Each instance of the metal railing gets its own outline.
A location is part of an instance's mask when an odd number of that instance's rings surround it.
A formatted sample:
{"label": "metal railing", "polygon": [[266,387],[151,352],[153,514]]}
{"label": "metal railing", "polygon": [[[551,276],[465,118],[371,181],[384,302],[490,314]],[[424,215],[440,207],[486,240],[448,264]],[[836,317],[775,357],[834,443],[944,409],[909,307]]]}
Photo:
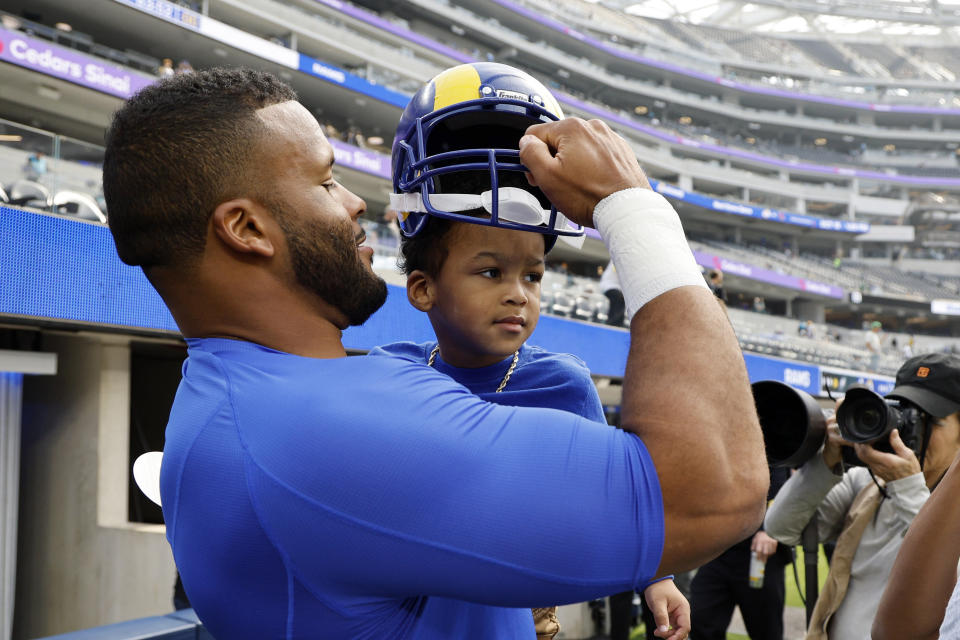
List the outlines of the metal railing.
{"label": "metal railing", "polygon": [[102,167],[104,148],[99,146],[24,125],[0,119],[0,203],[4,203],[75,215],[81,218],[102,222],[106,221],[102,189]]}

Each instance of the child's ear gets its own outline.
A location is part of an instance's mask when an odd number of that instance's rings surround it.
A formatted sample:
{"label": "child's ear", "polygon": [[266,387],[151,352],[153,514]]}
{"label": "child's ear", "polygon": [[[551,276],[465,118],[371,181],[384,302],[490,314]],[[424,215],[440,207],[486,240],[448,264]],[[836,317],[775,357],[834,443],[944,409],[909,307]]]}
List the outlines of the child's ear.
{"label": "child's ear", "polygon": [[408,275],[406,286],[408,299],[412,306],[421,311],[426,312],[433,308],[434,303],[435,289],[433,280],[428,274],[421,270],[415,270]]}

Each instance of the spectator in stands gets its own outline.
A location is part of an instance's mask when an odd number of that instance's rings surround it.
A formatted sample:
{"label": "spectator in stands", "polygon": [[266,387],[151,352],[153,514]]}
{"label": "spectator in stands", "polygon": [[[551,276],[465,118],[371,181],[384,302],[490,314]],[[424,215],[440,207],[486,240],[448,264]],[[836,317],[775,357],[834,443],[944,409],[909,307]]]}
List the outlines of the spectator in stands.
{"label": "spectator in stands", "polygon": [[46,156],[43,152],[38,151],[28,155],[26,162],[23,168],[24,177],[28,180],[36,182],[42,182],[46,176],[48,170]]}
{"label": "spectator in stands", "polygon": [[569,287],[573,286],[576,282],[571,272],[568,264],[566,261],[562,261],[557,267],[557,271],[565,276],[565,286]]}
{"label": "spectator in stands", "polygon": [[754,296],[752,306],[754,311],[758,313],[766,313],[765,299],[761,296]]}
{"label": "spectator in stands", "polygon": [[179,75],[184,74],[189,74],[194,73],[194,69],[189,61],[185,59],[181,59],[176,68],[175,73]]}
{"label": "spectator in stands", "polygon": [[368,231],[372,230],[374,234],[374,244],[383,247],[391,247],[395,248],[399,246],[400,236],[400,232],[397,223],[397,211],[387,205],[379,219],[375,220],[371,220],[369,225],[363,225],[368,227]]}
{"label": "spectator in stands", "polygon": [[882,323],[878,321],[873,321],[865,335],[865,346],[869,353],[869,370],[875,372],[879,372],[879,363],[882,351],[882,342],[880,334],[882,327]]}
{"label": "spectator in stands", "polygon": [[624,320],[625,304],[623,293],[612,259],[603,270],[601,274],[599,288],[604,295],[609,301],[609,306],[607,324],[613,326],[622,326]]}
{"label": "spectator in stands", "polygon": [[[544,255],[557,239],[521,231],[432,217],[416,236],[401,238],[402,267],[407,276],[407,298],[417,310],[427,313],[437,339],[425,343],[399,342],[371,350],[371,355],[395,357],[436,368],[487,401],[505,405],[543,407],[569,411],[595,422],[606,422],[603,407],[586,365],[572,355],[552,353],[526,343],[540,319],[540,283],[544,269]],[[684,638],[689,632],[689,604],[669,577],[642,588],[660,627],[673,629],[672,638]],[[556,606],[532,609],[537,638],[553,638],[560,630]],[[481,193],[487,185],[454,173],[442,183],[446,193]],[[499,176],[501,185],[530,189],[523,175],[504,173]],[[484,134],[489,133],[494,125],[484,124]],[[460,136],[470,135],[469,130],[459,130]],[[476,215],[488,216],[482,208]]]}
{"label": "spectator in stands", "polygon": [[[896,386],[887,397],[911,404],[921,412],[922,431],[914,450],[906,446],[895,428],[888,436],[892,454],[864,444],[851,445],[841,439],[835,417],[828,418],[828,436],[823,448],[786,482],[766,514],[765,529],[782,544],[798,545],[803,527],[816,515],[819,541],[837,540],[827,580],[818,600],[807,633],[807,640],[867,640],[886,580],[907,529],[960,450],[960,358],[941,354],[920,355],[904,363],[896,375]],[[868,466],[843,469],[841,447],[853,445],[858,458]],[[903,614],[912,618],[912,609]]]}
{"label": "spectator in stands", "polygon": [[346,143],[362,148],[365,147],[365,139],[361,131],[356,126],[350,126],[346,135]]}
{"label": "spectator in stands", "polygon": [[648,185],[630,146],[600,121],[562,120],[528,128],[517,151],[532,178],[572,222],[598,225],[620,270],[633,338],[623,385],[623,431],[561,411],[487,404],[433,368],[389,358],[347,358],[341,331],[363,322],[386,301],[386,284],[373,273],[357,220],[367,205],[333,179],[333,149],[291,89],[267,73],[243,69],[216,69],[161,80],[140,91],[116,113],[106,138],[104,184],[117,253],[127,264],[139,265],[167,304],[190,348],[168,424],[160,484],[167,534],[189,599],[213,636],[240,640],[288,634],[404,638],[508,637],[523,612],[507,608],[588,599],[700,563],[759,526],[768,482],[761,434],[737,338],[704,285],[674,209]]}
{"label": "spectator in stands", "polygon": [[914,348],[915,340],[913,335],[910,335],[905,343],[901,349],[901,354],[904,359],[908,359],[914,356]]}
{"label": "spectator in stands", "polygon": [[173,60],[169,58],[163,58],[161,65],[157,70],[157,75],[162,78],[166,78],[175,75],[175,70],[173,64]]}
{"label": "spectator in stands", "polygon": [[960,493],[960,456],[958,456],[916,517],[905,535],[873,623],[872,640],[896,640],[906,638],[951,640],[960,637],[960,583],[957,578],[957,567],[960,560],[960,513],[956,498]]}
{"label": "spectator in stands", "polygon": [[717,298],[721,300],[725,303],[727,302],[727,295],[724,288],[723,281],[723,274],[721,270],[717,269],[711,269],[708,274],[709,278],[708,286]]}

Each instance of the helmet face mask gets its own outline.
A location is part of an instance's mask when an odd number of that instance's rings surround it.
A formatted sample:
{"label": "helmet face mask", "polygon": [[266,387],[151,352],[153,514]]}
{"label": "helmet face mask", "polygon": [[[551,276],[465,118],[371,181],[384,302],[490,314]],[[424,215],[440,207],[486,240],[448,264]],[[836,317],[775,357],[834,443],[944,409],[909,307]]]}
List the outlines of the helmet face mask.
{"label": "helmet face mask", "polygon": [[[521,71],[497,63],[477,63],[453,68],[437,76],[414,96],[402,117],[393,146],[393,207],[397,209],[402,233],[407,236],[417,235],[431,216],[478,224],[545,233],[549,250],[559,235],[582,242],[583,230],[571,226],[563,215],[555,209],[540,190],[527,182],[518,149],[519,140],[529,125],[559,120],[563,116],[553,96],[537,81]],[[459,198],[453,194],[467,194]]]}

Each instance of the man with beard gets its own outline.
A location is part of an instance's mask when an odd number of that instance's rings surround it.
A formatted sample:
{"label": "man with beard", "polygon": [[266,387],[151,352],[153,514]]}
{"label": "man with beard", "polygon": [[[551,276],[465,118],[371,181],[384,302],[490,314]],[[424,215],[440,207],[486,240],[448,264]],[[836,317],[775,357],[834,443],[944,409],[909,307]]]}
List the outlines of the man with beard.
{"label": "man with beard", "polygon": [[[624,388],[623,432],[561,411],[489,405],[431,367],[396,359],[346,358],[340,331],[364,320],[385,301],[385,284],[374,274],[357,220],[366,204],[333,179],[333,151],[315,120],[287,87],[268,74],[247,70],[212,70],[160,81],[137,94],[116,115],[107,136],[103,181],[118,255],[141,268],[164,299],[188,343],[189,354],[166,432],[161,492],[168,537],[190,602],[217,638],[533,638],[529,607],[584,600],[644,584],[653,577],[700,564],[759,526],[767,483],[761,435],[736,337],[707,290],[685,243],[677,216],[648,186],[629,146],[602,123],[568,120],[531,127],[521,143],[521,159],[546,194],[574,222],[599,225],[620,272],[632,321],[632,346]],[[538,487],[562,500],[533,500]],[[533,450],[543,465],[528,464]]]}

